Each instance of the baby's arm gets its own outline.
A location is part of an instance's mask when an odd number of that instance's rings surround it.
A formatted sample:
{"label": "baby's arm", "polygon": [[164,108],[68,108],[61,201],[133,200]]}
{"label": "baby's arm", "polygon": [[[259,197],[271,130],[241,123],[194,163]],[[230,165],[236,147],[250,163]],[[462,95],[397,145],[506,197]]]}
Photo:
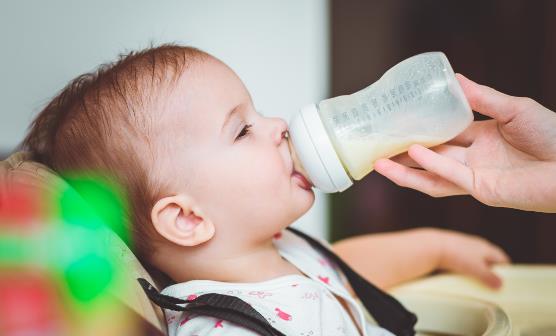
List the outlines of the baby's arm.
{"label": "baby's arm", "polygon": [[461,233],[433,228],[420,228],[391,233],[369,234],[346,239],[333,244],[333,250],[361,275],[381,288],[388,288],[409,280],[425,275],[436,270],[447,270],[472,276],[479,279],[490,287],[496,288],[501,285],[501,280],[491,271],[490,266],[497,263],[509,263],[509,258],[501,248],[479,237]]}

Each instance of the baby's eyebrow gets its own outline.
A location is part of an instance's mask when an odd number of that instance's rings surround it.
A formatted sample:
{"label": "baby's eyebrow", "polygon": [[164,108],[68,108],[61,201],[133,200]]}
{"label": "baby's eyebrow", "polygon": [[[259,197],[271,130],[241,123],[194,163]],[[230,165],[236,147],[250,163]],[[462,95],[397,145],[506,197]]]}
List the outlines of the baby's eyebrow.
{"label": "baby's eyebrow", "polygon": [[228,123],[234,115],[238,112],[240,105],[236,105],[230,112],[228,112],[224,119],[224,121],[222,125],[221,132],[222,132]]}

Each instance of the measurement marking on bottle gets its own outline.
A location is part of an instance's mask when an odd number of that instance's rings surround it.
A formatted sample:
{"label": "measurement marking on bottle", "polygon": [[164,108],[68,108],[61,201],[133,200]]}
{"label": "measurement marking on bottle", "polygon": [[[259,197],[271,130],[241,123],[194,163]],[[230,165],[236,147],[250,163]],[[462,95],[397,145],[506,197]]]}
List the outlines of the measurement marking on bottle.
{"label": "measurement marking on bottle", "polygon": [[364,96],[360,105],[353,107],[348,111],[333,114],[332,119],[335,128],[353,127],[355,125],[366,124],[365,129],[372,128],[372,121],[377,118],[383,118],[394,111],[399,109],[403,106],[421,100],[424,94],[423,87],[429,86],[429,82],[434,80],[437,76],[444,76],[443,72],[447,70],[441,60],[431,59],[425,60],[426,66],[426,71],[419,78],[405,81],[378,93],[376,92],[368,93],[366,97]]}

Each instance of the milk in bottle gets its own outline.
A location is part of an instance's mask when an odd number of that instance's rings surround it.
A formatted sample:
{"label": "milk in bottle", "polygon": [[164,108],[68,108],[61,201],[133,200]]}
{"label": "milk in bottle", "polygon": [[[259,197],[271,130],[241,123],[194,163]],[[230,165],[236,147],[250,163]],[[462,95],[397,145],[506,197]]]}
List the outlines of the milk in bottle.
{"label": "milk in bottle", "polygon": [[431,52],[418,55],[405,60],[390,69],[376,82],[364,89],[351,95],[339,96],[321,101],[318,105],[312,104],[305,107],[291,119],[289,134],[293,152],[308,179],[318,188],[325,192],[336,192],[345,190],[356,180],[360,179],[372,171],[374,162],[380,158],[388,158],[406,151],[413,144],[419,144],[430,147],[446,142],[462,132],[473,121],[473,114],[450,65],[445,55],[440,52]]}

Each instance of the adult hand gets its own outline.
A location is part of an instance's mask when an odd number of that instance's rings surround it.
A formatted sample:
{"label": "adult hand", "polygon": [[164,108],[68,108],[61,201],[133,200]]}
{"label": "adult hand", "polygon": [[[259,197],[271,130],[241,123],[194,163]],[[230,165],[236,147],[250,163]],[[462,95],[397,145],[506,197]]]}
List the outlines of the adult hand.
{"label": "adult hand", "polygon": [[531,99],[506,95],[486,86],[480,85],[458,74],[457,76],[472,109],[494,119],[473,122],[470,127],[452,141],[431,150],[419,145],[413,145],[406,154],[392,160],[382,159],[375,162],[375,170],[401,186],[412,188],[436,197],[467,194],[488,205],[544,212],[556,212],[556,114]]}

